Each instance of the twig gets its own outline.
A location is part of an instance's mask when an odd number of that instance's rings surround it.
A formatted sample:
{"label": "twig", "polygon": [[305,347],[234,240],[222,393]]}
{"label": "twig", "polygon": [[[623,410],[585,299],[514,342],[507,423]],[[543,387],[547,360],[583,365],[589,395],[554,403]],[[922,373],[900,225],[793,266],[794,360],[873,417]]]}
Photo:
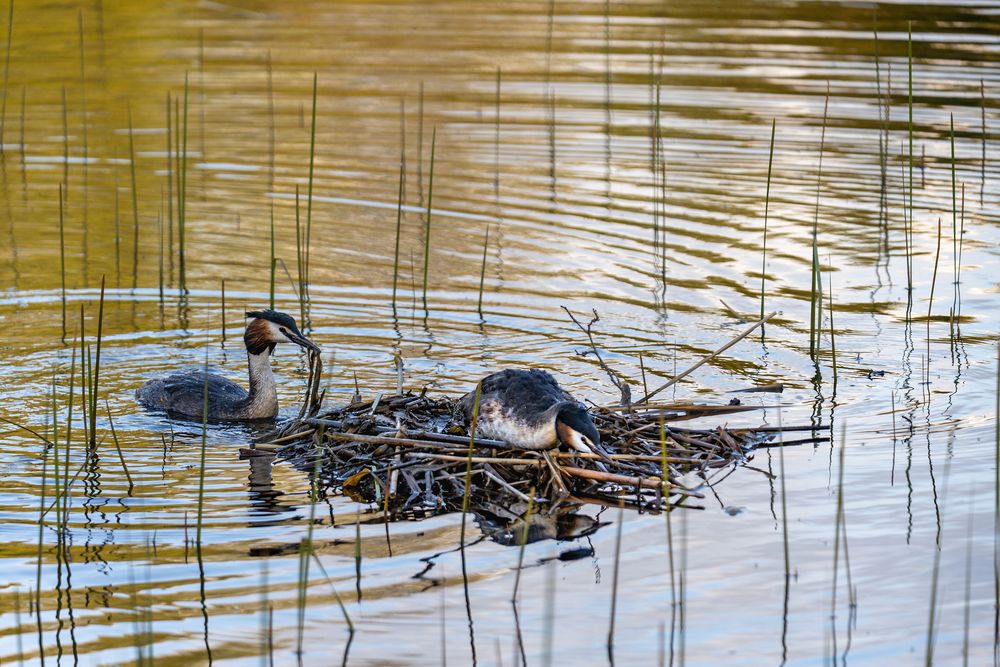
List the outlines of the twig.
{"label": "twig", "polygon": [[621,395],[621,405],[628,406],[632,404],[630,387],[620,374],[609,367],[604,361],[593,339],[592,328],[600,319],[596,309],[592,309],[593,317],[585,327],[581,323],[565,305],[561,306],[573,322],[589,339],[590,351],[578,352],[580,356],[594,355],[600,366],[606,373]]}
{"label": "twig", "polygon": [[750,335],[753,331],[767,322],[778,314],[778,311],[774,311],[749,327],[730,341],[702,359],[661,386],[639,399],[636,403],[644,403],[665,389],[668,388],[723,352],[727,350],[738,342]]}

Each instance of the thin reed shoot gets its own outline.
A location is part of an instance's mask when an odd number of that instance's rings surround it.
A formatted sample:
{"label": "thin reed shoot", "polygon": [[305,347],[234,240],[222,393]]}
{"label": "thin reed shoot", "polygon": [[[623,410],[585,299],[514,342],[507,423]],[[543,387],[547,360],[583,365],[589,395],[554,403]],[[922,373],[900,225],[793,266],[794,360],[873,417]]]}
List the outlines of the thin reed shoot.
{"label": "thin reed shoot", "polygon": [[137,289],[139,254],[139,236],[140,224],[138,212],[138,193],[136,173],[134,138],[131,103],[129,102],[128,109],[129,151],[129,158],[131,181],[131,193],[133,220],[133,243],[132,266],[132,290]]}
{"label": "thin reed shoot", "polygon": [[96,433],[98,398],[99,379],[101,355],[103,328],[105,292],[105,276],[102,274],[101,283],[97,330],[95,348],[95,357],[89,383],[90,387],[89,392],[90,403],[89,407],[90,425],[90,433],[89,446],[93,449],[97,447]]}
{"label": "thin reed shoot", "polygon": [[[188,112],[189,92],[188,73],[185,71],[183,102],[183,115],[182,124],[176,122],[179,145],[176,151],[178,163],[177,176],[177,205],[178,227],[179,261],[179,280],[181,293],[188,293],[186,278],[186,206],[187,194],[186,190],[187,178],[187,166]],[[176,118],[176,105],[175,107],[175,120]]]}
{"label": "thin reed shoot", "polygon": [[830,261],[830,275],[828,279],[828,303],[829,325],[831,348],[831,361],[834,391],[836,391],[838,376],[838,370],[836,344],[835,332],[833,294],[832,285],[832,261]]}
{"label": "thin reed shoot", "polygon": [[484,286],[488,247],[489,241],[489,225],[487,225],[483,246],[481,269],[478,296],[477,311],[482,318],[482,306]]}
{"label": "thin reed shoot", "polygon": [[766,262],[768,221],[771,183],[774,151],[774,147],[776,128],[776,119],[772,119],[772,128],[769,147],[769,155],[766,184],[765,197],[764,219],[761,274],[760,307],[760,318],[763,319],[765,315],[765,296]]}
{"label": "thin reed shoot", "polygon": [[113,441],[124,473],[128,481],[129,489],[128,494],[131,495],[134,489],[134,484],[121,449],[119,440],[115,429],[110,407],[106,397],[105,400],[105,406]]}
{"label": "thin reed shoot", "polygon": [[431,228],[433,192],[433,187],[436,141],[436,126],[432,131],[432,140],[428,184],[428,190],[425,223],[424,246],[423,279],[423,297],[425,309],[426,309],[427,299],[428,275],[430,254]]}
{"label": "thin reed shoot", "polygon": [[0,102],[0,156],[5,155],[5,150],[3,146],[5,142],[5,133],[7,102],[8,98],[9,75],[12,45],[14,13],[14,0],[9,0],[7,27],[2,95],[2,102]]}
{"label": "thin reed shoot", "polygon": [[67,310],[66,287],[66,257],[65,248],[64,189],[62,183],[59,186],[59,229],[60,253],[61,304],[62,326],[62,338],[64,342],[67,334]]}
{"label": "thin reed shoot", "polygon": [[[313,195],[315,152],[318,85],[318,73],[314,72],[313,80],[309,164],[305,234],[305,243],[303,251],[304,267],[304,282],[300,289],[301,298],[305,301],[308,288],[309,277],[312,222]],[[309,326],[304,315],[301,324],[305,326]]]}
{"label": "thin reed shoot", "polygon": [[928,324],[929,325],[932,314],[933,303],[940,256],[942,233],[942,228],[941,219],[939,216],[937,227],[937,240],[934,265],[932,276],[932,281],[929,299],[927,316]]}
{"label": "thin reed shoot", "polygon": [[908,186],[908,203],[909,212],[908,223],[905,233],[906,237],[907,267],[907,287],[912,299],[913,283],[913,267],[912,263],[913,245],[913,131],[913,63],[912,20],[908,24],[907,60],[908,82],[908,122],[907,126],[908,144],[908,158],[907,162],[909,171]]}
{"label": "thin reed shoot", "polygon": [[226,311],[225,288],[225,278],[221,278],[221,341],[224,345],[226,341]]}
{"label": "thin reed shoot", "polygon": [[822,172],[829,103],[829,83],[825,98],[818,160],[814,219],[812,233],[812,255],[810,301],[810,356],[814,358],[819,343],[822,312],[822,288],[820,270],[818,243],[818,226],[822,180]]}
{"label": "thin reed shoot", "polygon": [[399,174],[399,187],[397,207],[395,245],[393,268],[393,278],[392,301],[393,308],[395,308],[397,296],[400,245],[402,212],[405,178],[405,148],[401,148],[401,152]]}

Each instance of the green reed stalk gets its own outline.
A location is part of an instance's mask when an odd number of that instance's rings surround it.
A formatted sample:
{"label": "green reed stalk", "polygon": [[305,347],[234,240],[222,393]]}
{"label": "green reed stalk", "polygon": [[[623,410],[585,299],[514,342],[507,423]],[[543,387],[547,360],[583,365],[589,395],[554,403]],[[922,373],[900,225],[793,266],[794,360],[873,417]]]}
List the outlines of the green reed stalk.
{"label": "green reed stalk", "polygon": [[89,125],[87,105],[86,84],[83,14],[82,8],[78,10],[79,60],[81,95],[82,141],[83,161],[82,165],[83,171],[83,184],[84,196],[83,217],[85,225],[88,217],[87,213],[89,201],[88,193],[89,169],[88,124]]}
{"label": "green reed stalk", "polygon": [[398,278],[401,229],[402,209],[404,192],[405,172],[405,147],[401,149],[401,154],[399,176],[399,188],[397,206],[396,235],[395,242],[393,282],[392,301],[393,309],[396,304]]}
{"label": "green reed stalk", "polygon": [[7,36],[5,48],[4,77],[3,83],[2,100],[0,103],[0,157],[5,153],[3,146],[5,137],[6,114],[7,104],[10,62],[12,45],[13,21],[14,13],[14,0],[10,0],[9,5],[8,15]]}
{"label": "green reed stalk", "polygon": [[299,301],[300,315],[300,323],[305,324],[305,300],[304,283],[305,279],[304,274],[305,269],[304,264],[302,234],[301,230],[300,207],[300,194],[298,185],[296,185],[295,200],[295,214],[296,248],[298,283],[297,297]]}
{"label": "green reed stalk", "polygon": [[[477,383],[474,398],[473,409],[470,422],[470,436],[464,481],[464,486],[462,508],[462,518],[460,532],[460,545],[464,547],[466,530],[466,518],[469,508],[469,499],[471,487],[472,458],[474,453],[482,390],[482,383]],[[431,170],[433,170],[433,147],[432,154]]]}
{"label": "green reed stalk", "polygon": [[68,118],[68,106],[64,84],[61,89],[63,130],[63,151],[64,155],[63,170],[63,182],[66,193],[66,197],[68,200],[69,192],[69,141]]}
{"label": "green reed stalk", "polygon": [[837,364],[837,358],[835,338],[834,310],[832,286],[832,261],[830,267],[831,274],[828,280],[828,307],[830,323],[830,331],[833,381],[834,392],[836,389],[838,377]]}
{"label": "green reed stalk", "polygon": [[[19,146],[22,182],[23,191],[27,191],[27,180],[26,157],[25,139],[26,97],[26,87],[22,85],[20,99]],[[18,640],[20,643],[20,636]]]}
{"label": "green reed stalk", "polygon": [[422,176],[423,168],[423,140],[424,118],[424,81],[419,81],[418,102],[417,144],[417,172],[418,200],[420,205],[424,203],[423,180]]}
{"label": "green reed stalk", "polygon": [[116,288],[121,288],[121,224],[119,187],[119,177],[117,167],[114,173],[114,209],[115,251]]}
{"label": "green reed stalk", "polygon": [[60,250],[61,303],[62,319],[62,338],[64,342],[67,334],[67,310],[66,287],[65,235],[64,224],[64,191],[63,184],[59,184],[59,228]]}
{"label": "green reed stalk", "polygon": [[825,144],[825,135],[828,115],[829,93],[829,85],[828,83],[824,106],[823,119],[817,176],[814,222],[812,233],[812,255],[810,305],[810,356],[814,357],[819,342],[821,313],[822,313],[822,291],[818,247],[818,223],[822,177],[822,168]]}
{"label": "green reed stalk", "polygon": [[90,382],[92,369],[89,348],[86,344],[85,325],[85,315],[83,303],[80,304],[80,341],[81,385],[81,421],[84,427],[84,441],[89,443],[89,424],[87,414],[89,403],[88,392],[91,386]]}
{"label": "green reed stalk", "polygon": [[131,185],[131,192],[133,219],[133,247],[132,270],[132,289],[135,290],[137,286],[139,241],[139,225],[138,206],[137,202],[138,198],[134,143],[134,135],[131,106],[129,101],[128,106],[129,140],[129,154]]}
{"label": "green reed stalk", "polygon": [[528,493],[529,497],[527,509],[524,516],[522,528],[518,539],[519,547],[518,565],[515,575],[515,579],[511,602],[515,605],[519,588],[524,559],[525,547],[527,543],[531,519],[535,508],[534,503],[536,490],[533,485]]}
{"label": "green reed stalk", "polygon": [[909,180],[908,184],[909,216],[908,228],[906,232],[907,244],[907,270],[908,290],[912,295],[913,285],[912,253],[913,249],[913,92],[912,21],[908,21],[908,30],[907,58],[908,72],[908,158]]}
{"label": "green reed stalk", "polygon": [[610,144],[612,121],[612,76],[611,41],[610,0],[604,0],[603,5],[604,35],[604,41],[605,79],[604,83],[605,137],[607,143],[608,151],[607,159],[610,165]]}
{"label": "green reed stalk", "polygon": [[429,266],[432,207],[434,171],[436,140],[436,126],[432,131],[432,141],[429,173],[427,205],[426,210],[423,279],[423,292],[425,308],[427,301],[428,270]]}
{"label": "green reed stalk", "polygon": [[161,190],[161,206],[158,212],[157,217],[158,247],[158,288],[159,298],[162,306],[164,291],[164,244],[163,221],[162,188]]}
{"label": "green reed stalk", "polygon": [[206,347],[204,367],[203,394],[202,433],[199,466],[199,479],[197,509],[196,539],[196,548],[199,560],[201,560],[202,534],[204,511],[204,500],[205,470],[207,441],[208,399],[208,351]]}
{"label": "green reed stalk", "polygon": [[501,68],[497,66],[496,74],[494,108],[494,202],[497,209],[497,215],[499,215],[499,198],[500,176],[500,154],[501,104]]}
{"label": "green reed stalk", "polygon": [[97,396],[98,392],[103,328],[105,287],[105,277],[102,273],[98,318],[94,363],[90,383],[90,438],[89,442],[91,449],[96,448],[97,442],[96,438],[97,402]]}
{"label": "green reed stalk", "polygon": [[765,299],[766,259],[769,200],[771,185],[775,135],[776,129],[776,119],[772,119],[772,130],[770,139],[769,156],[766,185],[764,219],[762,259],[761,280],[760,311],[760,318],[764,319]]}
{"label": "green reed stalk", "polygon": [[128,481],[129,487],[128,495],[131,495],[134,489],[134,484],[121,449],[119,440],[117,437],[116,430],[114,426],[113,419],[109,404],[107,398],[105,398],[106,413],[108,418],[113,441],[124,473]]}
{"label": "green reed stalk", "polygon": [[205,91],[205,58],[204,29],[200,27],[198,35],[198,68],[199,82],[198,86],[199,90],[198,100],[199,114],[199,151],[203,159],[206,155],[205,140],[205,102],[206,98]]}
{"label": "green reed stalk", "polygon": [[981,162],[980,160],[981,172],[980,205],[983,206],[984,196],[985,179],[986,169],[986,143],[987,139],[986,120],[986,102],[984,81],[980,78],[981,108]]}
{"label": "green reed stalk", "polygon": [[[53,452],[53,484],[55,488],[56,531],[57,541],[56,556],[61,568],[60,558],[63,552],[62,543],[64,537],[62,528],[64,524],[62,503],[60,503],[63,486],[60,475],[59,454],[58,411],[56,393],[56,373],[53,369],[51,393],[52,427],[51,439]],[[68,470],[65,476],[68,477]]]}
{"label": "green reed stalk", "polygon": [[[995,472],[994,505],[994,601],[994,635],[995,645],[1000,637],[1000,419],[996,419],[995,424],[995,453],[994,468]],[[995,414],[1000,416],[1000,342],[997,346],[996,401]]]}
{"label": "green reed stalk", "polygon": [[927,317],[929,326],[930,319],[932,314],[932,309],[939,263],[942,235],[942,229],[941,220],[939,216],[938,220],[937,231],[937,241],[931,288],[929,300]]}
{"label": "green reed stalk", "polygon": [[179,266],[179,279],[181,292],[187,294],[185,249],[186,206],[187,160],[188,118],[189,85],[187,72],[185,72],[183,103],[183,125],[177,128],[180,135],[179,167],[177,176],[178,184],[178,205],[177,212],[178,216]]}
{"label": "green reed stalk", "polygon": [[954,297],[957,303],[954,309],[954,317],[959,318],[961,310],[961,283],[962,261],[964,241],[965,213],[965,184],[963,183],[961,187],[961,196],[960,215],[957,268],[956,270],[957,282]]}
{"label": "green reed stalk", "polygon": [[41,585],[44,539],[45,522],[44,518],[45,508],[45,498],[48,450],[44,445],[42,453],[43,459],[42,472],[39,491],[40,503],[38,526],[38,539],[36,560],[35,611],[40,661],[43,667],[45,663],[45,655],[43,639],[43,631],[41,615]]}
{"label": "green reed stalk", "polygon": [[482,318],[482,306],[484,286],[485,275],[489,235],[489,225],[487,225],[486,232],[484,240],[482,258],[480,279],[478,299],[477,311]]}
{"label": "green reed stalk", "polygon": [[876,79],[876,92],[879,115],[879,152],[880,182],[879,219],[880,225],[886,221],[887,205],[887,138],[886,134],[887,116],[887,107],[882,91],[879,42],[877,20],[877,11],[873,16],[874,59]]}
{"label": "green reed stalk", "polygon": [[951,178],[952,200],[952,232],[954,285],[957,290],[958,278],[958,217],[957,194],[956,169],[955,144],[954,123],[954,114],[950,114],[950,137],[951,159]]}
{"label": "green reed stalk", "polygon": [[225,278],[221,278],[221,338],[223,345],[226,341],[226,313],[225,290]]}
{"label": "green reed stalk", "polygon": [[343,617],[350,633],[353,634],[355,630],[354,625],[350,617],[342,598],[333,583],[314,549],[311,554],[313,560],[319,568],[330,587],[340,608]]}
{"label": "green reed stalk", "polygon": [[[66,463],[68,466],[68,454],[72,435],[73,415],[73,411],[74,401],[73,403],[76,374],[75,376],[76,366],[76,345],[74,340],[74,344],[71,349],[71,364],[69,382],[69,390],[67,406],[67,415],[65,440],[66,444],[65,451],[67,455]],[[81,323],[81,337],[82,335],[82,321]],[[83,360],[81,356],[81,365]]]}
{"label": "green reed stalk", "polygon": [[174,248],[174,174],[175,170],[174,163],[174,129],[172,121],[172,113],[171,96],[168,90],[166,94],[166,148],[167,170],[166,178],[167,184],[167,211],[169,283],[173,286],[174,276],[174,258],[173,254]]}
{"label": "green reed stalk", "polygon": [[[318,76],[318,72],[314,72],[312,100],[309,169],[308,180],[304,254],[305,266],[304,276],[306,281],[302,293],[304,298],[309,279],[311,235],[314,174],[316,131]],[[305,317],[302,324],[305,325]]]}
{"label": "green reed stalk", "polygon": [[270,210],[270,270],[269,293],[269,306],[272,311],[275,307],[275,277],[276,269],[275,246],[274,206],[272,199]]}
{"label": "green reed stalk", "polygon": [[275,180],[276,129],[273,84],[273,67],[271,50],[268,48],[266,62],[268,100],[269,132],[269,189],[273,192]]}

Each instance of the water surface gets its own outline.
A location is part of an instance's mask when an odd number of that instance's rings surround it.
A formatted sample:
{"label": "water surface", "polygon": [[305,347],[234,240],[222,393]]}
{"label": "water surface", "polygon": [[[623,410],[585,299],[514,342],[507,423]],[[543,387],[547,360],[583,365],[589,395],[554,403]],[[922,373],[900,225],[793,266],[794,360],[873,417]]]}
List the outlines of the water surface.
{"label": "water surface", "polygon": [[[458,395],[492,369],[511,365],[549,368],[579,397],[605,404],[618,396],[560,306],[601,315],[595,336],[611,365],[640,386],[640,354],[650,384],[662,382],[730,339],[759,313],[769,130],[776,123],[764,277],[765,309],[782,311],[768,327],[675,386],[670,398],[728,403],[730,390],[782,381],[782,423],[828,425],[832,443],[786,448],[782,479],[778,449],[762,451],[694,509],[671,515],[673,578],[664,517],[587,509],[608,526],[575,542],[539,541],[526,547],[517,619],[510,604],[519,553],[474,531],[460,551],[458,515],[383,525],[369,507],[334,496],[316,506],[313,536],[325,573],[312,566],[302,630],[303,663],[517,665],[606,663],[613,581],[618,580],[613,657],[618,663],[715,665],[924,664],[932,605],[935,656],[942,665],[994,661],[993,551],[1000,202],[995,155],[1000,21],[989,3],[855,5],[848,3],[552,3],[402,2],[37,4],[15,6],[2,141],[4,206],[0,209],[0,378],[6,418],[49,434],[54,388],[62,436],[82,306],[88,338],[95,334],[100,280],[106,279],[100,385],[134,483],[130,492],[103,409],[98,422],[99,459],[84,466],[71,491],[65,558],[57,557],[57,517],[46,514],[39,571],[39,507],[52,501],[53,469],[38,439],[11,426],[2,431],[0,658],[75,664],[131,662],[150,654],[163,663],[295,661],[299,640],[298,549],[311,515],[308,480],[292,467],[239,461],[236,450],[260,432],[244,427],[209,427],[200,558],[195,547],[202,429],[140,411],[131,391],[149,377],[207,361],[234,378],[245,374],[241,313],[268,305],[272,210],[278,263],[276,305],[298,317],[295,190],[306,222],[313,75],[318,81],[307,331],[324,348],[330,401],[394,390],[398,352],[409,388]],[[186,293],[181,293],[176,191],[167,127],[181,127],[187,79]],[[825,285],[834,294],[814,360],[808,347],[813,228]],[[294,415],[307,372],[299,352],[280,348],[275,363],[284,417]],[[912,291],[908,290],[906,223],[910,218],[907,101],[907,21],[913,21]],[[395,307],[393,284],[401,150],[406,172]],[[85,464],[77,385],[69,469]],[[778,409],[728,417],[729,424],[778,423]],[[846,529],[834,549],[840,456]],[[65,299],[60,269],[59,186],[64,183]],[[791,578],[784,577],[782,481],[787,507]],[[427,204],[432,207],[427,293],[422,289]],[[774,406],[775,396],[743,395],[747,401]],[[336,596],[356,625],[350,636]]]}

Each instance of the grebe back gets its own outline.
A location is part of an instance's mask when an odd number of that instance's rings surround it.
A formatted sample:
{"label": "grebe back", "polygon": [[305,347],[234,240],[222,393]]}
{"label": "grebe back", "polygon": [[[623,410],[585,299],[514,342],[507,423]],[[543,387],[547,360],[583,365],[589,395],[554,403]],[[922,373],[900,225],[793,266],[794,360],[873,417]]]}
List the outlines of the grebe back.
{"label": "grebe back", "polygon": [[[578,451],[606,456],[600,446],[600,436],[586,408],[560,387],[552,375],[542,370],[505,369],[482,379],[477,431],[479,437],[502,440],[516,447],[526,449],[547,449],[555,447],[561,442]],[[460,407],[467,421],[471,422],[475,401],[475,390],[460,399]]]}
{"label": "grebe back", "polygon": [[291,316],[278,311],[263,310],[245,313],[251,320],[245,329],[244,340],[248,355],[249,375],[249,392],[238,384],[222,376],[211,374],[206,377],[204,369],[194,369],[147,382],[136,391],[136,399],[146,408],[163,410],[173,415],[190,418],[202,419],[205,402],[206,381],[208,396],[208,419],[212,421],[248,421],[274,418],[278,411],[277,392],[269,358],[279,342],[290,342],[317,353],[320,348],[304,337]]}

